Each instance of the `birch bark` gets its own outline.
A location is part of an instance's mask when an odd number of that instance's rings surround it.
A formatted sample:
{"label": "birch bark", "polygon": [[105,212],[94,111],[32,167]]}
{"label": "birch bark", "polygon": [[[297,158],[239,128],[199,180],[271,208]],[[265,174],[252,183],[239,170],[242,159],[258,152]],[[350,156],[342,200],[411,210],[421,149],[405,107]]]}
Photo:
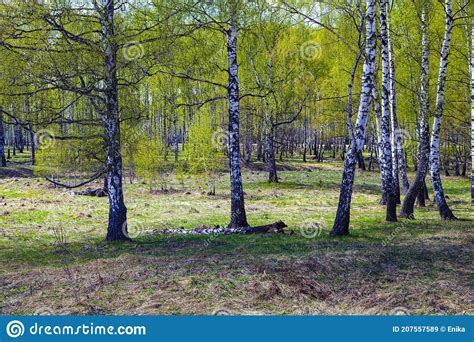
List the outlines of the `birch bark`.
{"label": "birch bark", "polygon": [[391,133],[392,146],[394,147],[392,151],[393,170],[393,176],[395,180],[396,199],[398,204],[400,201],[400,187],[399,174],[401,179],[403,192],[406,194],[408,190],[409,186],[405,156],[405,152],[403,146],[402,135],[398,124],[395,79],[396,76],[395,71],[395,60],[390,32],[389,18],[387,13],[387,32],[390,74],[390,103],[391,125],[392,130]]}
{"label": "birch bark", "polygon": [[105,75],[104,80],[105,109],[102,114],[102,118],[105,134],[107,185],[109,204],[109,217],[106,241],[123,240],[129,240],[128,234],[126,208],[124,201],[122,181],[122,161],[120,135],[120,128],[118,98],[117,61],[117,47],[114,41],[115,36],[114,27],[114,15],[115,7],[114,0],[102,0],[103,5],[100,20],[103,40],[102,45],[104,56]]}
{"label": "birch bark", "polygon": [[240,116],[239,85],[237,55],[237,37],[236,14],[232,12],[230,23],[227,32],[227,46],[228,68],[228,94],[229,116],[229,147],[230,169],[231,195],[231,212],[229,228],[233,228],[248,227],[249,225],[247,221],[245,209],[240,160],[239,126]]}
{"label": "birch bark", "polygon": [[417,172],[415,177],[405,196],[402,206],[400,216],[404,218],[414,219],[414,207],[417,196],[425,196],[424,191],[425,179],[429,162],[428,158],[429,154],[429,130],[428,123],[429,101],[429,50],[428,29],[426,17],[426,9],[422,9],[420,26],[422,53],[421,61],[420,82],[421,86],[420,91],[420,112],[418,120],[417,168]]}
{"label": "birch bark", "polygon": [[361,152],[364,144],[366,132],[367,121],[370,110],[370,107],[375,69],[376,53],[376,23],[375,0],[367,0],[366,23],[366,58],[363,67],[361,92],[359,109],[354,132],[354,136],[350,143],[350,147],[345,159],[338,206],[334,224],[330,234],[334,236],[346,235],[349,234],[350,210],[356,162],[357,153]]}
{"label": "birch bark", "polygon": [[6,167],[7,165],[4,149],[5,139],[3,123],[3,114],[1,106],[0,108],[0,166],[2,167]]}
{"label": "birch bark", "polygon": [[[398,166],[396,159],[396,152],[394,159],[392,152],[396,147],[391,143],[395,142],[391,139],[390,124],[390,74],[389,51],[388,39],[387,16],[388,0],[381,0],[380,5],[380,28],[381,48],[382,70],[382,86],[381,127],[381,131],[383,147],[382,156],[384,163],[385,186],[387,195],[386,221],[396,221],[396,181],[394,176],[399,174],[394,170],[394,166]],[[392,132],[392,137],[394,136],[394,132]]]}
{"label": "birch bark", "polygon": [[381,194],[380,205],[387,205],[387,196],[385,184],[386,184],[385,175],[384,171],[385,171],[384,161],[383,154],[383,147],[381,129],[381,115],[380,102],[378,88],[376,80],[374,80],[374,86],[372,92],[372,97],[374,113],[376,123],[377,145],[376,143],[377,153],[377,160],[379,168],[380,175],[381,181]]}
{"label": "birch bark", "polygon": [[450,44],[452,35],[453,23],[452,0],[445,0],[445,10],[446,14],[445,21],[445,33],[441,52],[437,91],[436,105],[432,130],[430,152],[430,171],[434,195],[441,218],[445,220],[455,219],[455,217],[448,205],[446,201],[440,175],[440,135],[443,111],[444,107],[446,77],[448,62]]}
{"label": "birch bark", "polygon": [[151,128],[150,109],[150,97],[149,84],[150,83],[146,82],[145,89],[145,124],[146,132],[148,137],[151,137]]}
{"label": "birch bark", "polygon": [[471,202],[474,203],[474,21],[472,24],[472,32],[471,37],[472,41],[471,48],[472,49],[471,54]]}
{"label": "birch bark", "polygon": [[268,183],[278,183],[278,178],[276,165],[275,152],[275,148],[274,144],[275,140],[275,128],[272,123],[270,115],[266,114],[266,119],[268,130],[266,137],[267,138],[266,143],[267,158],[268,170]]}

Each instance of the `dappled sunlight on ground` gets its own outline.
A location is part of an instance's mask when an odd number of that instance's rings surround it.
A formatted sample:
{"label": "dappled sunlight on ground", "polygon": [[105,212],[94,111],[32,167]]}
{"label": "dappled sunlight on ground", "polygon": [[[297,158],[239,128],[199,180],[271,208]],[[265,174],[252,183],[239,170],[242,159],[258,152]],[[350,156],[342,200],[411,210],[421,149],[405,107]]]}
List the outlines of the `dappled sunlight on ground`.
{"label": "dappled sunlight on ground", "polygon": [[[124,186],[133,243],[107,243],[103,242],[107,220],[107,199],[73,195],[36,177],[0,178],[0,237],[1,241],[0,312],[4,314],[28,314],[41,313],[62,314],[211,314],[219,310],[234,314],[389,314],[398,309],[411,314],[467,314],[473,306],[469,285],[472,272],[473,228],[474,213],[470,204],[468,179],[451,177],[445,179],[446,192],[454,212],[462,220],[442,223],[433,204],[415,211],[416,220],[388,224],[384,222],[384,208],[378,205],[378,172],[357,173],[351,223],[352,236],[332,240],[327,236],[336,210],[340,177],[340,163],[295,163],[280,173],[281,184],[266,184],[267,174],[257,168],[244,171],[247,213],[251,224],[258,225],[283,220],[288,226],[288,235],[175,237],[143,234],[152,229],[226,225],[229,212],[228,177],[223,173],[218,180],[216,196],[207,196],[204,190],[186,179],[184,188],[177,182],[169,184],[173,191],[149,193],[148,185],[136,182]],[[302,237],[302,232],[316,224],[321,230],[308,238]],[[58,242],[58,231],[63,238]]]}

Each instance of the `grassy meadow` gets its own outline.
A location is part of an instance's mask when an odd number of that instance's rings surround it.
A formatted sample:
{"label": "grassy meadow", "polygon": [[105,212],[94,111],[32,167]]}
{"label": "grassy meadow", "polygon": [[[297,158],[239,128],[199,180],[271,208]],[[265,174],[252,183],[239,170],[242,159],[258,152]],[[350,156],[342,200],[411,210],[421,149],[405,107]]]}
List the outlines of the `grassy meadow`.
{"label": "grassy meadow", "polygon": [[431,314],[473,314],[473,234],[474,211],[469,198],[469,178],[449,177],[443,179],[448,201],[459,221],[442,222],[432,201],[427,201],[427,207],[415,209],[416,220],[404,220],[391,224],[384,222],[384,207],[379,205],[379,172],[357,171],[352,207],[351,236],[333,239],[328,236],[336,211],[342,162],[306,163],[299,161],[280,163],[280,184],[269,184],[263,166],[255,163],[243,170],[247,214],[251,226],[283,220],[288,226],[286,234],[235,236],[175,236],[146,233],[161,228],[223,226],[228,222],[229,210],[228,174],[222,173],[218,178],[215,196],[210,196],[190,179],[172,181],[167,192],[149,190],[149,185],[141,181],[125,182],[125,195],[132,243],[106,243],[104,239],[107,225],[108,199],[75,195],[62,188],[57,188],[32,173],[24,154],[16,157],[9,167],[0,171],[0,311],[4,315],[65,314],[185,315],[190,314],[281,315],[356,314],[371,315],[394,314],[422,315]]}

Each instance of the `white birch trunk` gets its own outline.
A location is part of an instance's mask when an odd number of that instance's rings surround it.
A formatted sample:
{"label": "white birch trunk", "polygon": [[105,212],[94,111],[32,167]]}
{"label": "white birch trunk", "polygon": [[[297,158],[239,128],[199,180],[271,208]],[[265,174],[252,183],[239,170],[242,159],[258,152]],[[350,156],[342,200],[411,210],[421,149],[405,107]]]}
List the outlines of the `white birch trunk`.
{"label": "white birch trunk", "polygon": [[381,128],[381,115],[380,102],[377,82],[374,79],[374,86],[372,92],[372,97],[374,113],[376,123],[377,145],[376,143],[377,153],[377,159],[381,181],[381,195],[380,204],[385,205],[387,204],[387,200],[385,184],[386,184],[385,175],[384,171],[385,171],[384,161],[383,154],[383,146]]}
{"label": "white birch trunk", "polygon": [[376,54],[376,23],[375,0],[367,0],[366,25],[366,57],[363,67],[362,80],[359,109],[354,132],[354,136],[350,143],[350,147],[345,159],[338,206],[333,228],[330,233],[332,236],[349,235],[350,211],[353,185],[355,174],[356,159],[357,153],[361,152],[364,145],[368,117],[370,109],[375,68]]}
{"label": "white birch trunk", "polygon": [[107,188],[109,203],[109,218],[107,236],[107,241],[120,240],[129,240],[127,224],[126,208],[124,202],[122,179],[122,161],[120,137],[120,128],[118,94],[117,63],[117,47],[114,42],[115,38],[114,23],[114,17],[115,5],[114,0],[103,0],[102,4],[100,20],[103,38],[102,48],[104,57],[104,66],[105,70],[104,85],[105,108],[102,114],[105,136],[107,179]]}
{"label": "white birch trunk", "polygon": [[149,84],[150,83],[146,82],[145,87],[145,123],[146,133],[148,137],[151,137],[151,128],[150,109],[150,97]]}
{"label": "white birch trunk", "polygon": [[[387,194],[387,204],[386,221],[396,221],[396,182],[394,176],[399,174],[394,169],[394,165],[398,166],[396,154],[392,154],[396,146],[391,144],[396,141],[391,139],[390,126],[390,73],[389,52],[388,37],[387,16],[388,0],[381,0],[380,7],[380,28],[381,48],[382,70],[382,95],[381,118],[381,131],[383,147],[384,175],[386,183],[385,187]],[[394,137],[394,131],[391,136]]]}
{"label": "white birch trunk", "polygon": [[4,149],[5,137],[4,132],[3,121],[3,111],[1,105],[0,107],[0,167],[6,167],[7,165]]}
{"label": "white birch trunk", "polygon": [[472,30],[471,37],[472,41],[471,48],[472,49],[471,54],[471,202],[474,203],[474,21],[472,24]]}
{"label": "white birch trunk", "polygon": [[388,14],[387,15],[387,26],[388,30],[387,34],[388,42],[389,62],[390,68],[390,106],[392,129],[391,136],[393,149],[392,152],[393,169],[392,169],[395,182],[397,201],[398,204],[400,201],[400,195],[399,172],[402,183],[403,191],[405,195],[408,190],[409,186],[405,156],[405,152],[403,146],[402,135],[400,134],[397,116],[396,85],[395,87],[395,61],[392,42],[390,32],[390,28]]}
{"label": "white birch trunk", "polygon": [[445,7],[446,14],[445,23],[445,33],[441,51],[436,103],[430,148],[430,172],[435,198],[441,218],[446,220],[451,219],[455,219],[455,217],[448,206],[444,194],[444,192],[440,175],[440,135],[443,111],[444,107],[446,76],[448,63],[449,51],[452,34],[453,25],[452,0],[445,0]]}
{"label": "white birch trunk", "polygon": [[[418,120],[418,138],[417,153],[418,165],[416,175],[406,195],[402,205],[400,217],[414,219],[414,206],[417,196],[423,196],[418,198],[424,198],[425,179],[428,168],[429,161],[428,157],[429,153],[429,130],[428,123],[429,101],[429,53],[428,26],[426,16],[426,8],[422,9],[420,28],[421,34],[421,51],[422,49],[420,80],[421,87],[420,92],[420,112]],[[423,194],[418,193],[423,192]]]}
{"label": "white birch trunk", "polygon": [[230,169],[231,195],[231,214],[229,228],[239,228],[249,226],[247,221],[245,209],[240,160],[239,126],[240,116],[239,83],[238,74],[237,51],[237,36],[236,17],[236,12],[232,13],[230,22],[227,33],[228,80],[228,94],[229,116],[229,147]]}

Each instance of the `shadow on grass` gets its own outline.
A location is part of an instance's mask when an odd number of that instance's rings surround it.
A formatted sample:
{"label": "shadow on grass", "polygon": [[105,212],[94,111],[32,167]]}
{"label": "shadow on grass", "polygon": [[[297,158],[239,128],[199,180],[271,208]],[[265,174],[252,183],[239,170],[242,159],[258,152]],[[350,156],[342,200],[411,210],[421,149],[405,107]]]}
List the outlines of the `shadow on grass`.
{"label": "shadow on grass", "polygon": [[34,177],[32,169],[27,167],[20,167],[16,165],[14,166],[0,167],[0,179],[17,178],[32,178]]}
{"label": "shadow on grass", "polygon": [[[197,258],[201,259],[212,258],[238,260],[256,258],[303,256],[309,254],[323,255],[343,253],[356,250],[382,250],[386,251],[403,250],[405,254],[411,254],[411,242],[418,245],[427,241],[431,243],[437,239],[429,237],[444,231],[448,234],[454,232],[459,233],[468,232],[473,220],[457,220],[452,223],[432,220],[403,220],[394,224],[367,222],[357,222],[358,228],[351,230],[351,235],[345,237],[333,238],[328,237],[326,232],[315,238],[308,239],[295,232],[293,234],[241,235],[224,236],[220,235],[200,236],[178,235],[142,235],[129,242],[106,243],[102,238],[78,236],[81,240],[67,243],[63,246],[58,246],[53,238],[32,240],[23,239],[12,242],[0,254],[6,265],[33,267],[47,266],[56,267],[62,264],[62,257],[65,252],[70,262],[79,264],[98,259],[111,259],[126,255],[145,255],[160,258],[192,259]],[[459,237],[441,236],[438,241],[447,243],[452,240],[459,240]],[[434,248],[445,248],[441,245]]]}

